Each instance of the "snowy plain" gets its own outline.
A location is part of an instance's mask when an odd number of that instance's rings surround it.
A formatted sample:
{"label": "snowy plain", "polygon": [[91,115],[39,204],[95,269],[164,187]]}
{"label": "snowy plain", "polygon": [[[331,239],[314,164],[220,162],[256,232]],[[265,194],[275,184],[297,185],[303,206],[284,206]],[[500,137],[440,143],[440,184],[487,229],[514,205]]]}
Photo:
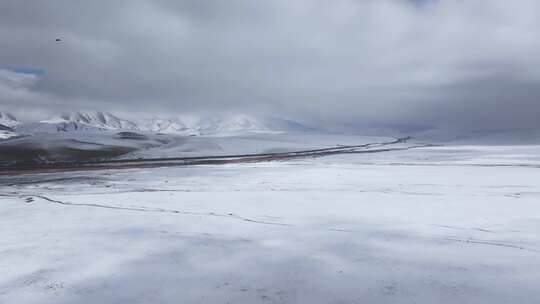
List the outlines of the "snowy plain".
{"label": "snowy plain", "polygon": [[540,303],[540,146],[445,146],[367,154],[352,154],[276,162],[206,166],[36,174],[0,177],[0,303]]}

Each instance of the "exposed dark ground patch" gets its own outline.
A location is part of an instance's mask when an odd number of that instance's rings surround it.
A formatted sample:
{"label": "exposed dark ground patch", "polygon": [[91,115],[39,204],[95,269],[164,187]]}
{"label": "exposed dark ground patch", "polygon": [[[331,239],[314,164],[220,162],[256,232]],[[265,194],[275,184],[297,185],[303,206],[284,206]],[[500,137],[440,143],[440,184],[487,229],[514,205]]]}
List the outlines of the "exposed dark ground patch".
{"label": "exposed dark ground patch", "polygon": [[149,138],[149,137],[143,134],[138,133],[134,132],[120,132],[116,134],[115,138],[123,140],[148,140]]}
{"label": "exposed dark ground patch", "polygon": [[11,128],[7,126],[0,124],[0,130],[3,131],[8,131],[12,132],[15,131]]}
{"label": "exposed dark ground patch", "polygon": [[105,159],[117,157],[136,150],[137,149],[131,147],[95,144],[89,144],[84,148],[69,147],[69,145],[62,145],[50,147],[38,144],[28,143],[17,143],[9,144],[0,145],[0,165],[21,164],[29,164],[44,163],[54,161],[70,161],[72,162]]}

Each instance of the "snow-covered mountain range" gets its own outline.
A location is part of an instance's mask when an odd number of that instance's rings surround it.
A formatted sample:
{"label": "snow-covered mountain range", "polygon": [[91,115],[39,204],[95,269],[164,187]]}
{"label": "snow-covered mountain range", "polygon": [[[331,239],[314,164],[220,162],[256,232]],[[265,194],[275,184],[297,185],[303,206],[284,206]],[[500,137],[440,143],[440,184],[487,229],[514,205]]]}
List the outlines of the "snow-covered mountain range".
{"label": "snow-covered mountain range", "polygon": [[168,118],[156,117],[147,119],[127,120],[106,112],[80,112],[65,114],[49,119],[36,122],[28,122],[22,123],[17,120],[14,115],[0,112],[0,125],[4,126],[6,132],[13,132],[25,134],[85,131],[103,131],[124,130],[140,132],[188,135],[217,135],[234,134],[247,132],[256,133],[302,132],[311,129],[299,123],[285,119],[262,117],[243,114],[183,115],[175,116]]}
{"label": "snow-covered mountain range", "polygon": [[42,122],[46,123],[70,125],[86,127],[107,130],[137,130],[138,128],[136,124],[130,121],[118,117],[110,113],[102,112],[77,112],[75,113],[65,114],[53,119],[42,121]]}

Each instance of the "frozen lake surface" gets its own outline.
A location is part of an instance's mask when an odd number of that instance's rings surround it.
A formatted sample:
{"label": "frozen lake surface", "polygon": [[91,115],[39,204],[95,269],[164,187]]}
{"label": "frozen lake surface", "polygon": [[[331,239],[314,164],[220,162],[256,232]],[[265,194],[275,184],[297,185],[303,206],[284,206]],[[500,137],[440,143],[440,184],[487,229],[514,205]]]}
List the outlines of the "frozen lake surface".
{"label": "frozen lake surface", "polygon": [[369,154],[353,154],[280,162],[189,167],[43,174],[0,177],[0,303],[539,303],[540,296],[540,146],[448,146]]}

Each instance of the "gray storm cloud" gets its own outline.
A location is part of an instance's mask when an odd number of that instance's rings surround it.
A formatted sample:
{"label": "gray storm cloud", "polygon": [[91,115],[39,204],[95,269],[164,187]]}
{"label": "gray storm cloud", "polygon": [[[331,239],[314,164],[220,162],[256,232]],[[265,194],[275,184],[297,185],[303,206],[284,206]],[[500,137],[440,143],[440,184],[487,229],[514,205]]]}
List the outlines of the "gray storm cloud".
{"label": "gray storm cloud", "polygon": [[[4,0],[0,2],[0,70],[0,101],[5,109],[17,112],[30,110],[57,111],[84,109],[143,112],[223,111],[262,112],[295,117],[332,124],[369,122],[408,123],[475,128],[507,128],[540,127],[540,2],[533,0],[504,1],[490,0],[467,1],[313,0],[255,0],[103,1],[38,0],[34,1]],[[43,70],[28,80],[16,72],[18,68]],[[14,87],[13,77],[21,83]]]}

